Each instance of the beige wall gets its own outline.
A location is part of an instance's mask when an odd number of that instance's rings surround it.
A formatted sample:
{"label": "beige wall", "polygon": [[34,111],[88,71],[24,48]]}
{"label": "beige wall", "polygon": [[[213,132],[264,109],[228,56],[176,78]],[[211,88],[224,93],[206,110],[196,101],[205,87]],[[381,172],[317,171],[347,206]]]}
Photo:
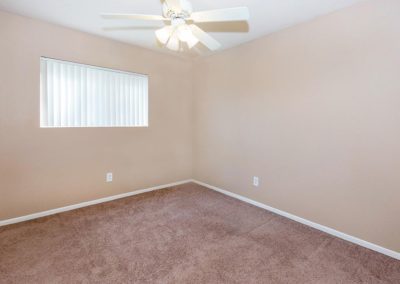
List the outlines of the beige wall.
{"label": "beige wall", "polygon": [[[274,34],[267,37],[196,62],[194,79],[195,101],[195,158],[194,177],[199,180],[251,198],[277,208],[400,252],[400,16],[400,0],[378,0],[365,3]],[[253,175],[261,178],[261,186],[256,190],[251,184]]]}
{"label": "beige wall", "polygon": [[[192,178],[192,108],[192,82],[191,78],[192,63],[182,59],[149,51],[34,20],[0,12],[0,212],[0,220],[19,216],[125,192]],[[39,60],[40,56],[44,56],[77,62],[147,74],[150,76],[150,107],[149,128],[39,129]],[[114,172],[114,182],[110,184],[105,183],[105,174],[109,171]]]}

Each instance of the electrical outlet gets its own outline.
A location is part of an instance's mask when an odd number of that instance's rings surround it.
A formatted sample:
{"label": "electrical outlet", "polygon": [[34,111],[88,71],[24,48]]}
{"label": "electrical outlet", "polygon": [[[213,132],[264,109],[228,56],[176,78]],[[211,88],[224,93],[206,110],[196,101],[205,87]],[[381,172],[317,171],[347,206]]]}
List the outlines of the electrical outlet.
{"label": "electrical outlet", "polygon": [[259,178],[257,177],[253,177],[253,186],[258,187],[259,185]]}
{"label": "electrical outlet", "polygon": [[108,182],[109,183],[113,181],[113,173],[107,173],[106,176],[106,182]]}

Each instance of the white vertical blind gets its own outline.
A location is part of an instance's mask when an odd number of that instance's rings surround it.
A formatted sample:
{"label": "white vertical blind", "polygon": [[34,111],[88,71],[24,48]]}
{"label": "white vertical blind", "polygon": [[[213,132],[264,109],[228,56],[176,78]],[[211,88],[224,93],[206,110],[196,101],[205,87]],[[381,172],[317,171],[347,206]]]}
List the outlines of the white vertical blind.
{"label": "white vertical blind", "polygon": [[42,127],[143,127],[148,126],[148,77],[144,75],[125,72],[79,64],[41,57],[41,115],[40,122]]}

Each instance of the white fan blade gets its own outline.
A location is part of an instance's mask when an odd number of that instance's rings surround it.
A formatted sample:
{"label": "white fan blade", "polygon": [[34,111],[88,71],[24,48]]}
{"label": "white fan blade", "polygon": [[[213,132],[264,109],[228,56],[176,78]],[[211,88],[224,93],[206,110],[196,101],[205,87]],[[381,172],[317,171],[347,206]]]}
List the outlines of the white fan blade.
{"label": "white fan blade", "polygon": [[170,19],[162,17],[163,16],[153,15],[133,14],[125,14],[114,13],[110,14],[102,14],[102,17],[106,19],[119,19],[138,20],[145,20],[162,21],[166,21],[170,20]]}
{"label": "white fan blade", "polygon": [[165,0],[165,2],[166,2],[169,9],[174,11],[174,12],[178,13],[182,11],[181,2],[180,0]]}
{"label": "white fan blade", "polygon": [[190,27],[193,34],[198,40],[208,48],[213,51],[219,49],[221,46],[221,44],[201,29],[195,25],[193,23]]}
{"label": "white fan blade", "polygon": [[245,21],[249,20],[250,16],[249,9],[246,7],[235,7],[237,8],[232,8],[216,10],[205,11],[199,12],[195,12],[191,14],[191,19],[195,22],[215,22],[238,21]]}

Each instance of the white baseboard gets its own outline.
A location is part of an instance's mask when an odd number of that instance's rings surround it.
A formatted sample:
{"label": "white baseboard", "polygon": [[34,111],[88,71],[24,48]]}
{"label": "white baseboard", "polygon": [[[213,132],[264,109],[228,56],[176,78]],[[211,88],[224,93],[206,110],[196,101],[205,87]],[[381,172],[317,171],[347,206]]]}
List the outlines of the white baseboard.
{"label": "white baseboard", "polygon": [[3,226],[17,223],[39,218],[64,212],[76,209],[93,205],[110,201],[123,198],[140,194],[153,191],[171,187],[187,183],[192,182],[192,180],[186,180],[172,183],[134,191],[117,195],[107,197],[81,203],[64,207],[58,208],[23,216],[5,220],[0,220],[0,227]]}
{"label": "white baseboard", "polygon": [[400,260],[400,253],[363,240],[336,230],[316,223],[297,216],[253,200],[248,198],[228,191],[193,179],[193,182],[226,195],[237,199],[274,213],[298,222],[316,229],[345,240],[361,246],[394,258]]}

